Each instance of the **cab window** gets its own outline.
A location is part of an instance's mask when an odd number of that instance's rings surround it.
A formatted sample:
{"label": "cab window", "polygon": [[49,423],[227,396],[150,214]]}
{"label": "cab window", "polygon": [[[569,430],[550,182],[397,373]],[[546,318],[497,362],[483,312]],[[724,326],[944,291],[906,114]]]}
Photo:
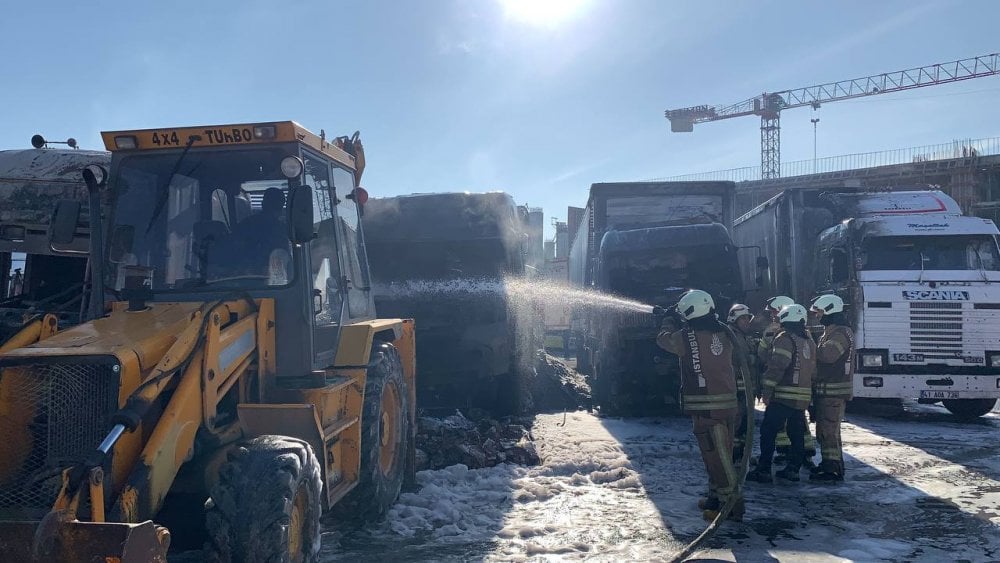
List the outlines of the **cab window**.
{"label": "cab window", "polygon": [[355,189],[353,172],[335,166],[333,170],[334,191],[337,201],[338,234],[343,242],[339,246],[342,267],[347,280],[348,311],[351,318],[355,319],[370,316],[369,277],[368,266],[364,258],[365,254],[358,207],[353,199],[347,197]]}

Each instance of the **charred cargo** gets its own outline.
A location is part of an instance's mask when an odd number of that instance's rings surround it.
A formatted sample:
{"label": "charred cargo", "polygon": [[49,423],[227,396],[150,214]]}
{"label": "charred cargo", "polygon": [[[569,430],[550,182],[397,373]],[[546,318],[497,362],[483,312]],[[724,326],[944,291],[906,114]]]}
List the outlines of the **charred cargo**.
{"label": "charred cargo", "polygon": [[419,404],[426,409],[477,407],[500,412],[522,411],[530,400],[525,388],[534,350],[534,337],[531,323],[518,323],[508,303],[506,285],[512,279],[525,275],[524,216],[506,192],[422,194],[372,199],[365,208],[365,232],[374,284],[373,291],[377,309],[383,314],[404,315],[415,320],[420,372],[417,391]]}
{"label": "charred cargo", "polygon": [[[89,238],[89,213],[88,192],[80,174],[82,167],[95,164],[107,167],[111,159],[108,152],[43,148],[0,151],[0,306],[0,344],[17,334],[30,318],[43,313],[55,314],[61,329],[79,323],[85,306],[83,302]],[[53,212],[59,202],[75,202],[81,212],[73,242],[66,244],[52,244]]]}

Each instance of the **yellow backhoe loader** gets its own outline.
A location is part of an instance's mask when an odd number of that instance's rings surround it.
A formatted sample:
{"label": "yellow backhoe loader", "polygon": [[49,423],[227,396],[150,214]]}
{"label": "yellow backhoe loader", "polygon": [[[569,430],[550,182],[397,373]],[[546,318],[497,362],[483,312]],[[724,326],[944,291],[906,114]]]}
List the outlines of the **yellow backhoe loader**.
{"label": "yellow backhoe loader", "polygon": [[[367,194],[358,184],[365,162],[358,134],[327,140],[292,122],[107,132],[101,134],[112,155],[110,170],[90,165],[81,172],[91,192],[106,188],[111,200],[106,225],[98,214],[91,218],[91,320],[0,356],[0,561],[164,561],[169,544],[198,542],[207,561],[311,561],[320,549],[320,514],[333,509],[342,518],[375,519],[386,512],[413,471],[415,348],[412,320],[375,318],[361,220]],[[73,232],[75,211],[60,204],[53,217],[53,232]]]}

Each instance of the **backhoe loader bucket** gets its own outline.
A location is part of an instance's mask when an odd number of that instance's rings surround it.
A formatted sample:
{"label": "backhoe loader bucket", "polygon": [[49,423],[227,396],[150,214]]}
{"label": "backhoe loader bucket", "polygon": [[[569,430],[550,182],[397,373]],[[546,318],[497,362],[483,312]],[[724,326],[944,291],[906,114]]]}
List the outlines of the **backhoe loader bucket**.
{"label": "backhoe loader bucket", "polygon": [[36,533],[41,523],[37,522],[0,522],[0,561],[88,563],[96,562],[113,563],[166,562],[166,553],[169,543],[169,532],[149,521],[138,524],[113,523],[69,522],[58,523],[50,538],[41,538],[36,548]]}

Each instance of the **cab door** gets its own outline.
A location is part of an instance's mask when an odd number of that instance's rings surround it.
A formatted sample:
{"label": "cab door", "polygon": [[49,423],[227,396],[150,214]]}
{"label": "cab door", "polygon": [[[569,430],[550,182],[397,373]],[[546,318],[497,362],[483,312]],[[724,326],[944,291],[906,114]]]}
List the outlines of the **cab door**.
{"label": "cab door", "polygon": [[347,300],[345,322],[370,319],[374,317],[374,307],[371,293],[369,272],[361,224],[359,207],[354,200],[352,193],[355,187],[353,173],[345,169],[334,165],[332,172],[333,182],[333,194],[335,198],[337,219],[337,235],[340,241],[338,248],[340,259],[342,278]]}
{"label": "cab door", "polygon": [[302,182],[312,188],[315,238],[309,243],[309,258],[311,277],[306,284],[311,290],[313,356],[312,365],[314,370],[323,369],[333,365],[344,315],[344,300],[340,285],[341,273],[338,251],[337,214],[329,160],[303,150],[304,173]]}

